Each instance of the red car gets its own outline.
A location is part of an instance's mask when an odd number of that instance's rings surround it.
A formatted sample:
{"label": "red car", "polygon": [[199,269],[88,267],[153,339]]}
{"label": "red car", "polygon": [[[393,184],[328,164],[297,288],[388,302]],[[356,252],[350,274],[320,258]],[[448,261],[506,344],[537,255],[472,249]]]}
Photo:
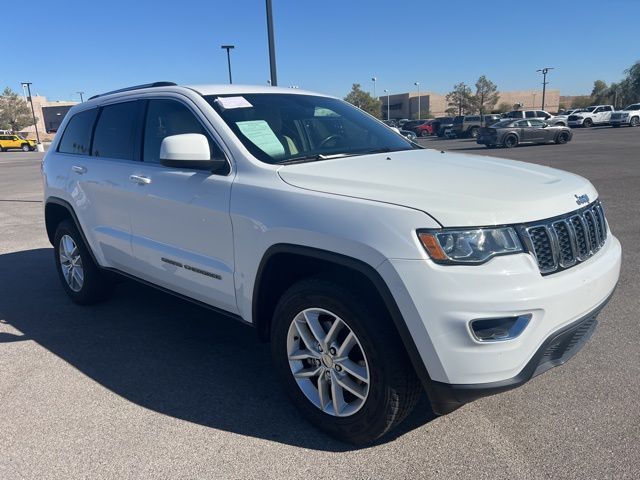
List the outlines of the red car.
{"label": "red car", "polygon": [[420,125],[415,126],[413,129],[417,136],[424,137],[429,135],[433,135],[433,128],[431,120],[426,122]]}

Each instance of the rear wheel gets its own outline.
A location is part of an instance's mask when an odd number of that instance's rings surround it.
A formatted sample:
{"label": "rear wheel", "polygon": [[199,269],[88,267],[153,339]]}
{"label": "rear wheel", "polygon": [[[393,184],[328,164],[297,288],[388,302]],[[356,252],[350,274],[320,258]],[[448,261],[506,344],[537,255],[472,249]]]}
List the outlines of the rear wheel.
{"label": "rear wheel", "polygon": [[57,227],[54,243],[55,262],[60,280],[65,291],[73,302],[80,304],[92,304],[106,299],[112,292],[114,285],[113,281],[104,274],[96,265],[74,223],[69,220],[63,220]]}
{"label": "rear wheel", "polygon": [[630,126],[632,127],[636,127],[640,125],[640,118],[636,116],[635,116],[630,119]]}
{"label": "rear wheel", "polygon": [[468,134],[471,138],[477,138],[479,131],[478,127],[473,127],[469,129]]}
{"label": "rear wheel", "polygon": [[568,132],[563,132],[565,131],[561,132],[560,132],[556,138],[556,143],[559,144],[564,144],[568,142],[569,140],[569,136]]}
{"label": "rear wheel", "polygon": [[430,135],[430,134],[427,130],[423,130],[420,132],[420,136],[422,137],[426,137]]}
{"label": "rear wheel", "polygon": [[506,137],[503,142],[504,147],[508,148],[512,148],[517,146],[518,144],[518,139],[515,135],[511,134]]}
{"label": "rear wheel", "polygon": [[586,118],[583,123],[583,125],[585,128],[589,128],[593,126],[593,122],[592,119],[588,118]]}
{"label": "rear wheel", "polygon": [[376,308],[373,302],[328,279],[312,278],[293,285],[282,297],[277,305],[272,324],[272,354],[275,368],[289,397],[306,418],[318,428],[341,440],[357,444],[368,443],[380,437],[402,421],[413,409],[421,393],[421,386],[394,327],[383,308]]}

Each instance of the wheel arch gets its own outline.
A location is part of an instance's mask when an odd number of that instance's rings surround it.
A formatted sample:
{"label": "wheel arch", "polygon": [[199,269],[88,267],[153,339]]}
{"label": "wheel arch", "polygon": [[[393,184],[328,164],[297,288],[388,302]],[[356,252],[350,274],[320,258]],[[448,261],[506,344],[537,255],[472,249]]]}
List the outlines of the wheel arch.
{"label": "wheel arch", "polygon": [[387,310],[417,375],[428,390],[431,380],[429,374],[395,300],[382,276],[374,267],[360,260],[340,254],[311,247],[289,244],[276,244],[267,249],[260,263],[255,279],[252,300],[252,319],[261,340],[269,341],[272,316],[279,298],[290,285],[299,280],[314,275],[340,273],[342,280],[362,289],[371,288],[378,295],[376,300]]}
{"label": "wheel arch", "polygon": [[45,203],[45,225],[48,238],[52,246],[54,243],[56,229],[60,222],[64,220],[70,220],[74,223],[94,262],[98,265],[98,263],[82,228],[75,212],[70,203],[58,197],[48,197]]}

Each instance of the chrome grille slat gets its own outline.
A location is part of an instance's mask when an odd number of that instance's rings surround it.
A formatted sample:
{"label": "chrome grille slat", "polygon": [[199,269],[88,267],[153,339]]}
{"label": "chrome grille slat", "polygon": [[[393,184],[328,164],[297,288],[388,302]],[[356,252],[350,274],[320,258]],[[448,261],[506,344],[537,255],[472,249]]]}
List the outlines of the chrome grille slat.
{"label": "chrome grille slat", "polygon": [[533,255],[543,276],[570,268],[586,260],[596,253],[606,243],[607,231],[605,214],[601,202],[597,201],[588,206],[563,216],[526,225],[519,229],[520,233],[524,238],[524,243]]}

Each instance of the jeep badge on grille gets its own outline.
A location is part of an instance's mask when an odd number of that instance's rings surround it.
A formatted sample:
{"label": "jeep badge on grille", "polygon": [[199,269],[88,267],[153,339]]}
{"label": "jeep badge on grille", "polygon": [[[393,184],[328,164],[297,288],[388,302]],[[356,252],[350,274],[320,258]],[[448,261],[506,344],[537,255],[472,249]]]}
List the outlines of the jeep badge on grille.
{"label": "jeep badge on grille", "polygon": [[576,199],[576,203],[579,205],[581,205],[589,203],[589,198],[587,194],[583,194],[581,195],[574,195]]}

